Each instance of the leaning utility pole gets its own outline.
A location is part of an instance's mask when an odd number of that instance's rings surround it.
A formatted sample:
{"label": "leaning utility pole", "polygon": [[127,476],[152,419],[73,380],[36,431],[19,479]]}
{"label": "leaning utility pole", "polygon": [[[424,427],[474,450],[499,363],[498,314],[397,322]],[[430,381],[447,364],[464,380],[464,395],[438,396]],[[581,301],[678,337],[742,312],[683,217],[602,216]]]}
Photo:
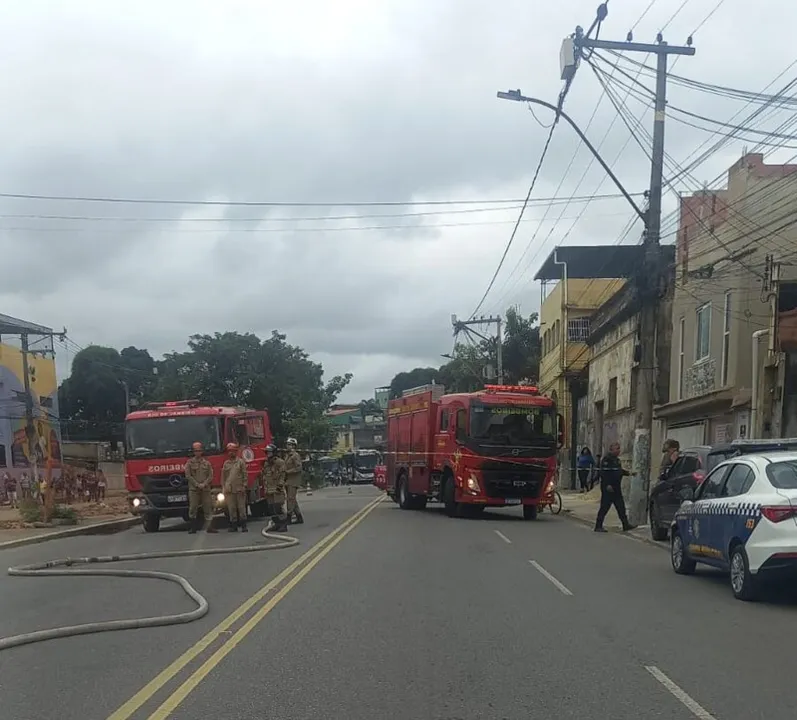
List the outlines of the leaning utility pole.
{"label": "leaning utility pole", "polygon": [[[452,315],[452,323],[455,337],[462,331],[468,331],[471,326],[496,324],[496,352],[497,380],[498,384],[503,384],[503,365],[502,346],[503,342],[502,331],[502,318],[498,316],[476,318],[465,321],[458,320],[456,316]],[[483,339],[488,339],[483,336],[478,335]]]}
{"label": "leaning utility pole", "polygon": [[664,140],[668,57],[672,55],[694,55],[695,51],[689,38],[686,46],[669,46],[658,33],[656,44],[633,43],[630,32],[626,42],[601,40],[585,37],[581,28],[577,28],[574,36],[564,41],[574,46],[574,66],[586,51],[605,49],[623,52],[638,52],[656,55],[656,86],[650,184],[643,241],[644,253],[644,267],[637,277],[640,316],[638,331],[641,353],[639,364],[636,407],[637,411],[629,508],[629,520],[636,525],[646,522],[650,481],[651,436],[653,416],[656,357],[658,307],[662,285],[660,246],[663,179]]}

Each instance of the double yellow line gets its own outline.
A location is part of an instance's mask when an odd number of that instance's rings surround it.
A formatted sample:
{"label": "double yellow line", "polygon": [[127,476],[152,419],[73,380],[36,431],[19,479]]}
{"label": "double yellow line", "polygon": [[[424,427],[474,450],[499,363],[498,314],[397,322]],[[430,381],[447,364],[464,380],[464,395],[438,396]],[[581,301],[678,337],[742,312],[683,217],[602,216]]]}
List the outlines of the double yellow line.
{"label": "double yellow line", "polygon": [[164,720],[173,712],[223,658],[227,656],[304,577],[350,532],[383,500],[385,496],[379,496],[331,532],[249,598],[195,644],[163,670],[117,710],[109,716],[107,720],[127,720],[188,665],[205,651],[253,608],[301,566],[300,571],[292,578],[217,649],[154,711],[148,720]]}

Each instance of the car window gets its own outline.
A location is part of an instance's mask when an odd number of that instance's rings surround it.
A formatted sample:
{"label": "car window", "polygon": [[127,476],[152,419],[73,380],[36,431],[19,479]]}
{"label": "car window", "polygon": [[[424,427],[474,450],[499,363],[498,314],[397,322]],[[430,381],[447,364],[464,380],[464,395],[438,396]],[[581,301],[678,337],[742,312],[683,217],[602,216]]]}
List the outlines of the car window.
{"label": "car window", "polygon": [[781,489],[797,489],[797,461],[781,461],[769,464],[766,469],[767,477],[774,488]]}
{"label": "car window", "polygon": [[730,466],[722,466],[712,471],[707,477],[700,487],[696,496],[696,500],[705,500],[719,497],[722,486]]}
{"label": "car window", "polygon": [[698,457],[694,455],[685,455],[682,459],[683,461],[680,470],[680,474],[691,474],[697,471],[700,466]]}
{"label": "car window", "polygon": [[709,453],[707,457],[706,468],[707,470],[711,470],[729,457],[731,456],[725,452],[716,452],[714,453]]}
{"label": "car window", "polygon": [[745,494],[748,491],[754,480],[754,472],[749,466],[742,464],[734,464],[727,476],[722,493],[722,497],[734,497]]}
{"label": "car window", "polygon": [[667,473],[668,477],[675,477],[676,475],[681,474],[681,469],[683,465],[684,456],[679,456],[672,465]]}

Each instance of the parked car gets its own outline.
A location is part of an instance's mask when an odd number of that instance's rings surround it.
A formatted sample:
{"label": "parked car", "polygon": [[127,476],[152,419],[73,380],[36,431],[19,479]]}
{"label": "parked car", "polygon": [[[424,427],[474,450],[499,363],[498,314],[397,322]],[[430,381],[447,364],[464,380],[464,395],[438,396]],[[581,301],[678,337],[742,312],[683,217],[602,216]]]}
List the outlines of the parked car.
{"label": "parked car", "polygon": [[797,453],[781,451],[739,455],[721,463],[709,473],[694,494],[677,511],[671,527],[671,564],[677,574],[693,574],[698,562],[728,571],[732,593],[740,600],[754,600],[765,576],[794,576],[797,571]]}
{"label": "parked car", "polygon": [[722,462],[730,458],[756,453],[782,451],[797,451],[797,437],[786,439],[756,439],[746,440],[740,439],[729,443],[712,446],[698,446],[684,449],[670,468],[666,477],[658,482],[652,489],[650,494],[649,515],[652,540],[663,541],[667,539],[672,522],[678,509],[685,500],[692,498],[696,489],[701,485],[707,474]]}

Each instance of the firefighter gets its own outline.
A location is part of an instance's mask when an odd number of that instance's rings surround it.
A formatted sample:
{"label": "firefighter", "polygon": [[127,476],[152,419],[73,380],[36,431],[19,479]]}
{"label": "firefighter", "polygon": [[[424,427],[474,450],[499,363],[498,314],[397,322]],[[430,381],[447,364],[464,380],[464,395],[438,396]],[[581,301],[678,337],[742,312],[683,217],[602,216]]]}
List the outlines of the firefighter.
{"label": "firefighter", "polygon": [[285,459],[285,476],[287,514],[289,522],[294,522],[301,525],[304,521],[297,499],[298,491],[301,486],[302,476],[302,461],[297,449],[297,442],[295,438],[288,438],[287,443],[287,456]]}
{"label": "firefighter", "polygon": [[229,442],[226,447],[228,454],[228,458],[225,462],[222,469],[222,484],[229,515],[229,532],[237,532],[239,524],[242,532],[248,532],[247,523],[247,504],[246,500],[247,484],[247,470],[245,461],[238,456],[238,444]]}
{"label": "firefighter", "polygon": [[212,492],[211,487],[213,479],[213,469],[211,464],[203,455],[203,446],[201,442],[194,442],[192,446],[194,456],[186,463],[184,471],[189,487],[188,491],[189,497],[189,534],[195,534],[199,528],[198,511],[201,505],[203,513],[205,530],[209,533],[217,533],[216,529],[212,527],[213,512],[212,503]]}
{"label": "firefighter", "polygon": [[630,472],[623,468],[619,457],[620,451],[620,444],[615,442],[610,445],[609,452],[601,459],[600,468],[601,498],[595,526],[595,532],[606,532],[603,523],[610,508],[614,505],[625,532],[634,529],[636,526],[630,524],[626,513],[626,509],[622,493],[621,481],[624,476],[629,476]]}
{"label": "firefighter", "polygon": [[262,468],[260,477],[268,505],[272,524],[269,529],[279,532],[286,532],[289,518],[283,513],[283,504],[285,500],[285,462],[277,456],[277,449],[273,444],[269,444],[266,449],[267,459]]}

